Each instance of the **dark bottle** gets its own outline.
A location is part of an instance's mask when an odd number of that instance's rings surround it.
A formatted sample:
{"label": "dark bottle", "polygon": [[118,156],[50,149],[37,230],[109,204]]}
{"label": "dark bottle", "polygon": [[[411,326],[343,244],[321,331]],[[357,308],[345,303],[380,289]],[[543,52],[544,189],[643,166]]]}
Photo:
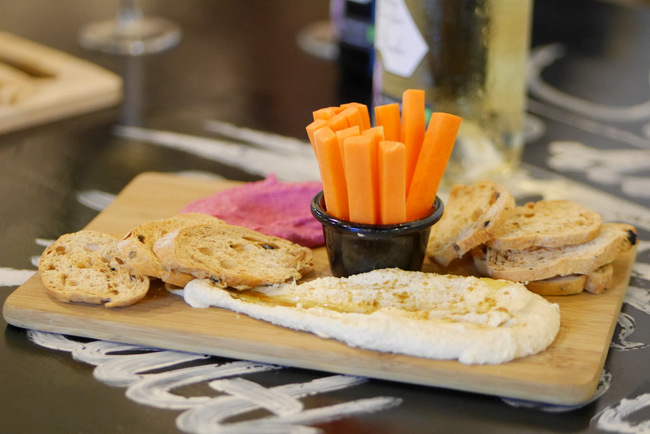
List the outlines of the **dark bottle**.
{"label": "dark bottle", "polygon": [[338,61],[340,72],[340,84],[339,91],[342,102],[358,102],[370,105],[372,101],[372,82],[374,58],[374,20],[375,0],[331,0],[331,17],[339,49]]}

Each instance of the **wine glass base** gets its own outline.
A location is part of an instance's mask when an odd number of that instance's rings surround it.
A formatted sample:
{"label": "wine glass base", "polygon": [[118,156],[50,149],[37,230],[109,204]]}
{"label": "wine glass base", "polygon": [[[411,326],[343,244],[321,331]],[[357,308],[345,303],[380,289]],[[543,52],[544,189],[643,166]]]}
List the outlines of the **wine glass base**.
{"label": "wine glass base", "polygon": [[338,58],[339,53],[338,42],[331,23],[329,19],[327,20],[318,21],[308,25],[299,32],[296,39],[299,47],[307,53],[326,60],[334,60]]}
{"label": "wine glass base", "polygon": [[181,38],[181,30],[179,26],[165,19],[154,17],[144,17],[125,29],[119,27],[117,20],[111,20],[89,24],[81,29],[79,40],[80,44],[87,49],[112,54],[136,56],[164,51],[177,45]]}

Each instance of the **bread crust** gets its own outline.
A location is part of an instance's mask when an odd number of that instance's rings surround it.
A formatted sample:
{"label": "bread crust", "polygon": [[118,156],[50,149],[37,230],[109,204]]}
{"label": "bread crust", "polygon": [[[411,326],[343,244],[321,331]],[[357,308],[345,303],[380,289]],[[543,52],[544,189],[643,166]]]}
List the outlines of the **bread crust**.
{"label": "bread crust", "polygon": [[219,286],[241,289],[247,289],[260,285],[266,285],[278,283],[291,279],[298,279],[313,266],[313,255],[310,249],[281,238],[266,235],[243,227],[225,224],[218,225],[195,225],[171,232],[160,238],[153,246],[154,252],[166,268],[180,271],[202,279],[209,279]]}
{"label": "bread crust", "polygon": [[599,294],[608,290],[612,286],[614,275],[614,269],[611,263],[597,268],[586,274],[574,274],[562,276],[557,276],[542,280],[526,282],[525,284],[528,289],[540,295],[545,295],[549,296],[556,295],[567,295],[579,293],[585,291],[595,294]]}
{"label": "bread crust", "polygon": [[516,207],[514,213],[504,225],[504,234],[487,241],[489,247],[502,250],[521,250],[533,247],[544,247],[553,248],[588,242],[598,236],[602,222],[600,214],[586,208],[577,202],[565,200],[541,200],[536,202],[529,202],[522,206]]}
{"label": "bread crust", "polygon": [[460,258],[476,247],[504,233],[504,224],[513,215],[515,207],[514,197],[501,185],[493,181],[486,180],[477,182],[470,186],[456,185],[452,187],[441,220],[433,226],[427,248],[427,255],[431,260],[444,267],[448,266],[455,258]]}
{"label": "bread crust", "polygon": [[130,230],[118,244],[121,255],[128,260],[129,264],[138,272],[144,275],[157,278],[167,283],[182,287],[195,277],[191,275],[174,270],[166,269],[153,251],[154,243],[160,238],[170,232],[185,227],[198,224],[220,224],[224,221],[210,215],[199,213],[186,213],[145,223]]}
{"label": "bread crust", "polygon": [[149,288],[149,277],[136,273],[120,255],[117,246],[118,238],[96,231],[83,230],[78,232],[63,235],[43,251],[39,263],[39,270],[45,290],[52,298],[64,302],[82,302],[94,304],[102,304],[106,307],[129,306],[145,297]]}
{"label": "bread crust", "polygon": [[525,285],[530,291],[539,295],[548,296],[568,295],[580,293],[584,290],[586,283],[588,279],[587,275],[581,274],[570,274],[572,275],[561,276],[557,276],[550,278],[541,280],[526,282]]}
{"label": "bread crust", "polygon": [[599,294],[607,291],[612,286],[614,279],[614,269],[613,264],[609,263],[602,266],[588,274],[586,283],[584,289],[586,291],[593,294]]}

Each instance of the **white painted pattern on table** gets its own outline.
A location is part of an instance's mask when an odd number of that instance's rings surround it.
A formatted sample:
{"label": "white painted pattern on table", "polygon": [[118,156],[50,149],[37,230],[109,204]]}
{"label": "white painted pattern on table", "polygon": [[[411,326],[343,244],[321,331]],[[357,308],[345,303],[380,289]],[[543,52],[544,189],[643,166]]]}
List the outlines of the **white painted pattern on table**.
{"label": "white painted pattern on table", "polygon": [[[397,406],[401,403],[401,399],[393,397],[376,397],[342,402],[306,409],[300,398],[339,390],[363,384],[367,379],[359,377],[340,375],[329,375],[301,383],[293,383],[267,388],[243,377],[249,374],[284,369],[280,366],[244,361],[216,362],[208,355],[170,351],[140,346],[102,341],[81,342],[59,334],[28,330],[29,338],[37,344],[55,350],[71,352],[73,358],[95,366],[94,377],[110,386],[126,388],[126,396],[136,403],[166,410],[174,410],[183,412],[176,418],[177,427],[183,431],[204,433],[215,432],[242,433],[253,432],[318,432],[311,425],[330,421],[353,415],[366,414],[384,410]],[[206,382],[215,391],[215,395],[187,396],[174,393],[174,389]],[[227,422],[232,417],[254,411],[264,409],[273,415],[236,422]],[[203,362],[193,366],[184,366],[189,362]]]}

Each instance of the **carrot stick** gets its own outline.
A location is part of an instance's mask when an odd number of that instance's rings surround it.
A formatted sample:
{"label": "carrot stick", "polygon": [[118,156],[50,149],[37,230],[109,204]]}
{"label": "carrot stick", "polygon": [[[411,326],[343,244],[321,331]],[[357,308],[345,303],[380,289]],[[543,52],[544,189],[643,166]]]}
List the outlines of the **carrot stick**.
{"label": "carrot stick", "polygon": [[[385,140],[384,129],[381,125],[376,127],[372,127],[361,132],[361,135],[369,136],[372,137],[371,150],[373,153],[373,161],[377,162],[379,143]],[[375,191],[375,197],[377,209],[376,208],[377,219],[377,223],[379,223],[379,202],[380,198],[379,193],[378,175],[376,162],[374,168],[375,172],[373,176],[377,181],[377,187]]]}
{"label": "carrot stick", "polygon": [[346,138],[351,136],[360,135],[360,127],[355,125],[342,130],[336,131],[336,133],[339,145],[340,151],[343,160],[344,162],[344,148],[343,144]]}
{"label": "carrot stick", "polygon": [[327,120],[340,111],[341,111],[339,107],[325,107],[312,112],[314,120],[321,119]]}
{"label": "carrot stick", "polygon": [[371,136],[377,142],[385,140],[384,126],[375,126],[377,127],[372,127],[368,129],[361,131],[361,134]]}
{"label": "carrot stick", "polygon": [[344,142],[344,164],[348,195],[349,211],[349,219],[354,222],[368,224],[376,224],[378,220],[377,192],[378,188],[377,177],[377,155],[372,135],[358,135],[349,137]]}
{"label": "carrot stick", "polygon": [[398,102],[392,104],[380,105],[375,107],[375,124],[378,126],[383,126],[385,132],[386,140],[391,141],[400,141],[401,139],[400,110]]}
{"label": "carrot stick", "polygon": [[406,222],[406,148],[403,143],[395,141],[382,141],[379,144],[378,157],[379,203],[380,213],[379,220],[381,224],[394,224]]}
{"label": "carrot stick", "polygon": [[361,129],[363,129],[363,124],[362,115],[358,107],[349,107],[344,109],[339,113],[347,119],[349,126],[357,126]]}
{"label": "carrot stick", "polygon": [[403,92],[402,99],[402,113],[401,136],[401,142],[405,144],[407,153],[407,181],[406,188],[410,188],[411,182],[419,155],[425,133],[425,94],[424,90],[414,89],[408,89]]}
{"label": "carrot stick", "polygon": [[341,219],[348,220],[349,218],[347,189],[339,145],[336,135],[330,127],[323,127],[314,132],[314,138],[318,159],[324,196],[327,212],[333,216]]}
{"label": "carrot stick", "polygon": [[359,109],[362,120],[362,130],[370,128],[371,124],[368,109],[366,105],[361,103],[353,102],[351,103],[341,104],[340,106],[341,108],[356,107]]}
{"label": "carrot stick", "polygon": [[327,125],[334,131],[338,131],[349,127],[350,126],[347,118],[340,113],[338,113],[330,117],[327,121]]}
{"label": "carrot stick", "polygon": [[[310,142],[314,147],[314,132],[327,124],[327,121],[322,119],[316,119],[307,126],[306,129]],[[315,146],[314,149],[315,151]]]}
{"label": "carrot stick", "polygon": [[439,185],[447,165],[461,121],[461,117],[445,113],[436,112],[432,114],[424,139],[420,155],[407,196],[406,207],[408,220],[415,220],[425,217],[431,209],[435,199]]}

